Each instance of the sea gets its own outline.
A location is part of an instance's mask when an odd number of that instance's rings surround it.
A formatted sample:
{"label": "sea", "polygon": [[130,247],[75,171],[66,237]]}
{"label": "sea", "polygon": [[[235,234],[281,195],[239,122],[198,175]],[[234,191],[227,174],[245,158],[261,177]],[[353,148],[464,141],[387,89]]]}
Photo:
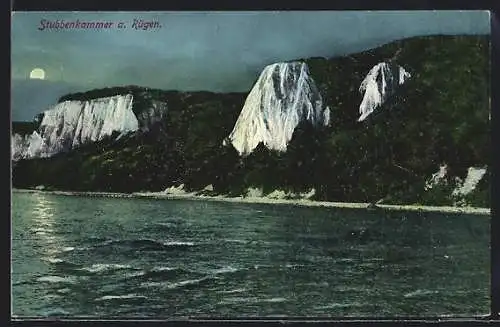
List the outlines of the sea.
{"label": "sea", "polygon": [[390,318],[395,317],[468,317],[489,314],[490,301],[490,216],[483,215],[309,207],[279,204],[262,204],[133,198],[112,198],[58,195],[41,192],[12,192],[11,260],[12,312],[13,317],[67,317],[75,319],[155,319],[289,317],[329,318],[348,317]]}

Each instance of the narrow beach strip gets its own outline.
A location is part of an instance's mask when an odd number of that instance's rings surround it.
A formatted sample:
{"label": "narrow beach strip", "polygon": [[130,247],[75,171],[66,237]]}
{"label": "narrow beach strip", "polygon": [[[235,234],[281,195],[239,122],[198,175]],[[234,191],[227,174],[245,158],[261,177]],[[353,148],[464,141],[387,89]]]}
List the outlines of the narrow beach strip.
{"label": "narrow beach strip", "polygon": [[198,195],[194,193],[180,194],[175,194],[160,192],[146,192],[124,193],[102,192],[86,192],[54,191],[23,189],[13,189],[12,192],[25,193],[35,193],[71,196],[97,197],[118,198],[141,198],[163,200],[179,200],[202,201],[208,201],[255,204],[270,204],[291,205],[307,207],[342,208],[373,210],[381,209],[395,211],[429,212],[446,213],[455,213],[481,215],[491,215],[491,208],[460,207],[444,206],[397,205],[379,204],[375,205],[368,203],[326,202],[328,201],[316,201],[305,199],[283,199],[260,197],[234,197],[216,196]]}

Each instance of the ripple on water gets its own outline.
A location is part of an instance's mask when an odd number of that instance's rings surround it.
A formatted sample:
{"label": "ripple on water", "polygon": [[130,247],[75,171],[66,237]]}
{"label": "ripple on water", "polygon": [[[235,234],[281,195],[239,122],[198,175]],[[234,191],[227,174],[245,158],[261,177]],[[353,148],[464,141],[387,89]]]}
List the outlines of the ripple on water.
{"label": "ripple on water", "polygon": [[227,290],[217,291],[217,293],[222,294],[233,294],[246,292],[249,289],[243,288],[238,288],[240,289]]}
{"label": "ripple on water", "polygon": [[260,303],[277,303],[286,302],[289,300],[283,297],[262,298],[250,297],[229,297],[218,303],[221,304],[225,304],[246,303],[253,303],[251,304]]}
{"label": "ripple on water", "polygon": [[365,306],[365,304],[355,302],[353,303],[331,303],[326,305],[320,306],[316,306],[312,309],[319,310],[338,309],[348,308],[359,307],[357,308]]}
{"label": "ripple on water", "polygon": [[149,271],[154,272],[158,272],[171,271],[179,269],[179,268],[174,267],[162,266],[155,266]]}
{"label": "ripple on water", "polygon": [[42,235],[50,234],[54,233],[54,230],[52,229],[40,227],[41,228],[35,228],[31,230],[32,233]]}
{"label": "ripple on water", "polygon": [[162,281],[166,279],[170,279],[175,278],[179,276],[195,274],[196,275],[203,275],[203,274],[191,271],[181,267],[156,266],[149,269],[143,269],[133,268],[136,270],[132,272],[126,272],[122,275],[125,280],[130,279],[145,279],[149,281],[156,280]]}
{"label": "ripple on water", "polygon": [[140,287],[144,288],[171,289],[176,289],[194,286],[197,286],[202,283],[211,281],[218,278],[216,277],[207,276],[202,278],[194,279],[183,280],[178,282],[160,281],[149,281],[141,283]]}
{"label": "ripple on water", "polygon": [[314,287],[325,288],[330,286],[330,284],[326,281],[320,281],[316,282],[310,282],[303,284],[306,286],[310,287]]}
{"label": "ripple on water", "polygon": [[224,239],[223,241],[227,243],[232,243],[243,244],[247,244],[251,242],[247,240],[233,239]]}
{"label": "ripple on water", "polygon": [[165,230],[165,231],[174,229],[185,228],[191,226],[191,223],[181,219],[177,219],[179,220],[168,220],[159,222],[155,222],[142,229],[145,230],[149,230],[153,229],[160,230]]}
{"label": "ripple on water", "polygon": [[76,278],[75,277],[67,276],[63,277],[59,276],[42,276],[37,279],[37,282],[54,283],[68,283],[73,284],[76,282]]}
{"label": "ripple on water", "polygon": [[53,264],[62,263],[64,262],[64,260],[59,258],[45,257],[43,257],[42,260]]}
{"label": "ripple on water", "polygon": [[94,264],[88,267],[84,267],[79,269],[80,270],[92,273],[99,273],[111,271],[122,270],[135,270],[137,269],[130,266],[131,265],[116,264],[107,264],[102,263],[98,264]]}
{"label": "ripple on water", "polygon": [[366,292],[366,288],[365,287],[357,286],[349,286],[341,285],[334,288],[334,290],[335,292],[350,293]]}
{"label": "ripple on water", "polygon": [[296,269],[301,267],[305,267],[305,265],[301,264],[285,264],[284,267],[290,269]]}
{"label": "ripple on water", "polygon": [[128,294],[124,295],[106,295],[95,299],[96,302],[119,300],[123,300],[138,299],[142,300],[147,299],[147,297],[142,295],[134,294]]}
{"label": "ripple on water", "polygon": [[172,240],[164,241],[148,239],[133,239],[129,240],[108,240],[94,245],[91,249],[98,250],[104,250],[115,247],[122,248],[127,248],[131,250],[140,250],[145,251],[150,250],[154,251],[165,250],[170,250],[187,249],[196,245],[194,242],[188,241],[180,241]]}
{"label": "ripple on water", "polygon": [[205,277],[201,278],[195,279],[190,279],[178,282],[170,283],[169,282],[168,288],[173,289],[198,285],[201,283],[211,281],[209,280],[217,279],[217,277]]}
{"label": "ripple on water", "polygon": [[130,272],[125,272],[123,275],[124,279],[131,279],[145,276],[147,273],[146,271],[142,270],[136,270],[138,271]]}
{"label": "ripple on water", "polygon": [[244,269],[234,267],[230,266],[224,266],[226,267],[219,268],[211,271],[212,274],[221,274],[232,273],[244,270]]}
{"label": "ripple on water", "polygon": [[427,290],[418,289],[418,290],[413,291],[405,294],[404,297],[407,298],[412,298],[425,296],[439,293],[439,291]]}
{"label": "ripple on water", "polygon": [[288,301],[288,299],[281,297],[272,297],[274,298],[260,299],[259,302],[274,303],[284,302]]}

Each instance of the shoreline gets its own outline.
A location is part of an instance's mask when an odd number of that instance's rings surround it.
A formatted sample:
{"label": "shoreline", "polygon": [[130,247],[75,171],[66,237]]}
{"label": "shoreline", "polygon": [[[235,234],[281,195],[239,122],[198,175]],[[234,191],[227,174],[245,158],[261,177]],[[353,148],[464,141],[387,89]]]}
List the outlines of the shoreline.
{"label": "shoreline", "polygon": [[99,197],[116,198],[137,198],[163,200],[179,200],[220,202],[258,204],[289,205],[305,207],[340,208],[375,210],[401,211],[424,212],[449,213],[455,213],[481,215],[491,215],[491,208],[438,206],[400,205],[378,204],[373,209],[373,204],[367,203],[358,203],[338,202],[316,201],[305,199],[278,199],[262,197],[231,197],[217,196],[197,195],[192,193],[182,194],[176,194],[160,192],[143,192],[125,193],[103,192],[87,192],[65,191],[35,190],[31,189],[12,189],[12,193],[37,193],[70,196]]}

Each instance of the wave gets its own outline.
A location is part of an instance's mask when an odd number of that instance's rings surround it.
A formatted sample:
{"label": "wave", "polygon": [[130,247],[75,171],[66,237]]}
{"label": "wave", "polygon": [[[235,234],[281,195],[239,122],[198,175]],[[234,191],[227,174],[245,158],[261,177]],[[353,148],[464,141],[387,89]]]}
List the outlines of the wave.
{"label": "wave", "polygon": [[148,277],[155,277],[174,276],[183,274],[187,274],[196,273],[187,269],[179,267],[178,267],[157,266],[145,271],[145,276]]}
{"label": "wave", "polygon": [[152,272],[160,272],[169,271],[178,270],[179,268],[172,267],[160,266],[156,266],[149,270]]}
{"label": "wave", "polygon": [[148,226],[147,228],[144,228],[144,230],[148,230],[155,229],[164,230],[164,229],[168,230],[173,228],[177,228],[179,227],[177,224],[169,222],[155,222],[157,223],[153,223],[152,226]]}
{"label": "wave", "polygon": [[98,273],[111,271],[122,270],[130,270],[128,269],[137,270],[129,265],[111,264],[94,264],[89,267],[85,267],[78,269],[81,270],[86,271],[92,273]]}
{"label": "wave", "polygon": [[63,263],[64,261],[63,259],[48,257],[43,257],[42,260],[53,264]]}
{"label": "wave", "polygon": [[32,282],[24,280],[19,281],[13,282],[12,281],[12,286],[18,286],[22,285],[31,284]]}
{"label": "wave", "polygon": [[300,264],[285,264],[284,267],[286,268],[290,268],[294,269],[299,267],[303,267],[306,265]]}
{"label": "wave", "polygon": [[176,225],[181,224],[185,225],[184,224],[188,223],[187,219],[179,216],[173,216],[163,219],[161,222],[155,223],[160,225],[163,224],[172,224]]}
{"label": "wave", "polygon": [[138,282],[145,281],[141,284],[143,288],[144,287],[164,287],[167,280],[175,279],[184,276],[189,275],[193,275],[204,276],[201,272],[192,271],[181,267],[175,267],[157,266],[152,268],[139,270],[131,273],[126,273],[122,275],[122,281],[126,281],[135,280]]}
{"label": "wave", "polygon": [[207,276],[201,278],[184,280],[177,282],[160,281],[156,282],[152,281],[144,282],[140,284],[140,287],[147,288],[152,288],[159,289],[157,288],[168,289],[176,289],[195,286],[198,286],[203,283],[211,281],[218,278],[213,276]]}
{"label": "wave", "polygon": [[367,289],[363,287],[357,286],[340,285],[334,288],[335,293],[336,292],[349,293],[361,293],[367,291]]}
{"label": "wave", "polygon": [[311,282],[303,284],[306,286],[315,287],[325,288],[330,286],[330,284],[326,281],[323,281],[319,282]]}
{"label": "wave", "polygon": [[195,244],[194,242],[180,241],[169,241],[161,243],[166,246],[194,246]]}
{"label": "wave", "polygon": [[60,258],[52,257],[42,257],[41,260],[47,262],[52,265],[60,267],[63,269],[74,269],[78,267],[81,267],[81,265],[76,263],[65,260]]}
{"label": "wave", "polygon": [[423,290],[419,289],[418,290],[411,292],[405,294],[404,297],[407,298],[412,298],[421,296],[425,296],[440,293],[437,291],[427,290]]}
{"label": "wave", "polygon": [[48,301],[52,301],[57,300],[62,298],[62,295],[58,294],[47,294],[43,296],[43,299]]}
{"label": "wave", "polygon": [[140,230],[145,231],[149,231],[153,230],[160,231],[170,231],[188,227],[192,225],[192,223],[183,218],[170,218],[157,222],[152,222],[152,223],[145,226]]}
{"label": "wave", "polygon": [[187,241],[161,241],[149,239],[134,239],[130,240],[108,240],[97,244],[91,247],[94,249],[105,249],[111,247],[121,247],[130,248],[136,250],[149,250],[153,251],[157,250],[180,249],[185,249],[197,245],[193,242]]}
{"label": "wave", "polygon": [[280,297],[275,297],[277,298],[260,299],[259,302],[273,303],[284,302],[288,301],[288,299]]}
{"label": "wave", "polygon": [[220,268],[213,270],[212,269],[212,274],[216,274],[215,275],[219,274],[232,273],[237,272],[242,270],[244,270],[240,268],[236,268],[231,266],[227,266],[225,267]]}
{"label": "wave", "polygon": [[162,281],[146,281],[148,282],[143,282],[139,284],[139,287],[144,288],[152,288],[156,289],[161,288],[166,288],[169,283],[170,282]]}
{"label": "wave", "polygon": [[37,277],[37,282],[57,283],[67,283],[74,284],[76,281],[74,277],[67,276],[63,277],[59,276],[43,276],[38,278]]}
{"label": "wave", "polygon": [[71,292],[71,289],[67,288],[64,288],[56,290],[57,293],[62,294],[67,294]]}
{"label": "wave", "polygon": [[124,295],[106,295],[95,299],[95,301],[99,302],[102,301],[119,300],[138,299],[147,299],[147,297],[142,295],[134,294],[128,294]]}
{"label": "wave", "polygon": [[217,291],[217,293],[222,294],[233,294],[246,292],[249,291],[245,288],[239,288],[241,289],[225,290],[221,291]]}
{"label": "wave", "polygon": [[216,279],[216,277],[203,277],[203,278],[187,280],[171,283],[170,282],[167,288],[171,289],[184,288],[182,287],[196,286],[204,282],[207,282],[211,280]]}
{"label": "wave", "polygon": [[332,309],[347,308],[358,307],[362,307],[366,306],[366,304],[358,303],[354,302],[356,303],[333,303],[322,306],[315,306],[314,309],[317,310],[327,310]]}
{"label": "wave", "polygon": [[229,243],[246,244],[250,243],[252,241],[247,240],[231,239],[223,239],[223,241]]}
{"label": "wave", "polygon": [[334,262],[340,263],[341,262],[351,262],[355,260],[353,259],[348,259],[350,258],[342,259],[336,259],[331,256],[327,255],[305,255],[300,258],[301,262],[302,261],[315,264],[317,263]]}
{"label": "wave", "polygon": [[[166,281],[165,278],[170,280],[184,276],[199,276],[200,278],[186,281],[187,285],[191,282],[202,281],[206,279],[212,279],[217,278],[218,275],[228,274],[238,272],[246,269],[229,266],[203,271],[197,270],[193,270],[181,267],[156,266],[150,269],[142,270],[136,273],[133,273],[125,276],[125,279],[136,278],[143,280],[147,280],[147,282],[143,283],[143,286],[156,286],[160,287],[164,286],[168,288],[174,284]],[[183,282],[179,282],[179,284],[172,287],[183,286]]]}
{"label": "wave", "polygon": [[369,258],[363,259],[369,262],[382,262],[386,259],[383,258],[375,257],[371,258]]}
{"label": "wave", "polygon": [[288,300],[287,298],[281,297],[266,298],[244,297],[233,297],[231,298],[227,298],[220,302],[220,304],[225,304],[246,303],[276,303],[287,302]]}
{"label": "wave", "polygon": [[142,270],[137,270],[139,271],[130,272],[126,272],[122,274],[123,278],[123,280],[125,280],[137,278],[141,278],[146,275],[146,271]]}
{"label": "wave", "polygon": [[54,230],[52,229],[42,227],[38,227],[38,228],[31,229],[31,232],[35,234],[43,234],[41,235],[48,233],[54,233]]}
{"label": "wave", "polygon": [[[284,242],[274,241],[254,240],[250,240],[232,239],[222,239],[223,242],[230,243],[242,244],[247,245],[276,246],[280,246],[284,244]],[[217,242],[218,244],[218,239]]]}
{"label": "wave", "polygon": [[307,265],[301,264],[292,264],[288,263],[286,264],[278,264],[274,265],[268,264],[256,264],[251,267],[255,270],[258,270],[264,268],[272,268],[283,269],[281,268],[290,269],[295,269],[300,267],[304,267]]}

